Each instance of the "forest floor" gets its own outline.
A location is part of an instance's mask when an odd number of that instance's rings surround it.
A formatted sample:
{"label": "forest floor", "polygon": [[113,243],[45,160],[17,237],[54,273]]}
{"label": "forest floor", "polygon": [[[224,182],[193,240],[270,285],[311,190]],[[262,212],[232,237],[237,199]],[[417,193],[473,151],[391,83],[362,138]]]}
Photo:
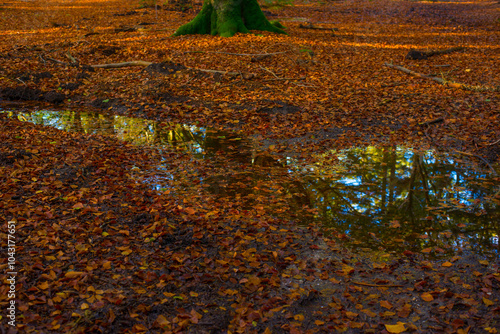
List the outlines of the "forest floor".
{"label": "forest floor", "polygon": [[[15,236],[15,265],[11,268],[5,255],[0,263],[3,272],[16,271],[16,327],[8,326],[9,284],[0,286],[1,332],[64,333],[142,333],[153,332],[204,333],[443,333],[500,333],[500,270],[498,261],[486,260],[469,253],[444,260],[432,260],[412,251],[382,259],[361,255],[328,237],[316,226],[297,226],[291,221],[268,214],[261,206],[243,210],[235,200],[220,201],[205,194],[178,199],[167,192],[159,193],[138,180],[138,172],[163,159],[154,148],[140,147],[107,137],[66,132],[11,119],[0,113],[0,216],[3,220],[2,245],[7,245],[8,235]],[[268,154],[291,153],[303,158],[326,150],[366,145],[399,145],[465,152],[494,164],[500,156],[500,3],[496,1],[347,1],[301,2],[282,8],[263,8],[268,18],[281,20],[289,35],[251,34],[225,38],[206,36],[170,37],[177,27],[193,18],[202,4],[196,2],[185,12],[175,3],[143,9],[136,0],[109,1],[82,0],[8,1],[0,4],[0,106],[25,106],[36,100],[38,105],[62,108],[97,108],[106,113],[228,129],[269,142]],[[170,150],[171,164],[181,170],[190,158],[184,151]],[[423,51],[451,50],[414,59],[407,56],[412,49]],[[93,65],[146,61],[119,68],[97,68]],[[15,229],[7,228],[7,221],[15,221]]]}

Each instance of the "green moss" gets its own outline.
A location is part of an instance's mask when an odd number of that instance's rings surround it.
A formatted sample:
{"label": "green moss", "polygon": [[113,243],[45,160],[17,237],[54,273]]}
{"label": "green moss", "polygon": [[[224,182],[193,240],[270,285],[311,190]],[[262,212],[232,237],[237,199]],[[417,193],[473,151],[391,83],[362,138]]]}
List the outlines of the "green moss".
{"label": "green moss", "polygon": [[182,26],[175,32],[173,36],[177,36],[191,34],[206,34],[219,35],[225,37],[230,37],[238,32],[247,33],[251,30],[267,31],[285,34],[280,23],[271,24],[263,14],[256,0],[242,0],[241,2],[237,0],[213,0],[215,7],[211,4],[210,0],[205,0],[203,7],[199,14],[190,22]]}
{"label": "green moss", "polygon": [[271,23],[271,24],[278,28],[283,29],[287,29],[277,20],[273,20],[269,22]]}
{"label": "green moss", "polygon": [[187,35],[192,34],[207,34],[211,33],[211,23],[212,13],[215,13],[212,6],[209,1],[205,1],[202,9],[194,19],[188,23],[183,25],[177,29],[173,36]]}

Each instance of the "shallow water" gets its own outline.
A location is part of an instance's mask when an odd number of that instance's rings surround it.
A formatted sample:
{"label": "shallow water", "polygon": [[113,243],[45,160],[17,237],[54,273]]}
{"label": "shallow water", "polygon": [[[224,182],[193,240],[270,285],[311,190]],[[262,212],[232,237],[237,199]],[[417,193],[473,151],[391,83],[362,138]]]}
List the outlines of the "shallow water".
{"label": "shallow water", "polygon": [[[176,124],[90,112],[41,110],[33,112],[6,110],[10,117],[63,130],[92,134],[109,135],[141,145],[155,145],[161,150],[170,147],[181,148],[195,159],[209,162],[214,168],[213,174],[199,173],[196,182],[205,183],[204,191],[224,199],[237,201],[242,208],[260,205],[259,198],[271,199],[273,203],[286,203],[286,210],[278,209],[273,214],[304,223],[314,222],[324,227],[326,231],[354,248],[400,253],[404,251],[422,252],[434,257],[446,257],[458,254],[463,249],[495,259],[499,259],[500,209],[500,181],[491,170],[473,164],[462,156],[439,154],[433,151],[422,152],[402,147],[369,147],[327,152],[305,161],[262,153],[259,149],[259,143],[235,133],[208,129],[192,125]],[[148,171],[145,180],[156,189],[170,189],[176,194],[175,174],[170,171],[167,160]],[[194,162],[190,170],[197,169]]]}

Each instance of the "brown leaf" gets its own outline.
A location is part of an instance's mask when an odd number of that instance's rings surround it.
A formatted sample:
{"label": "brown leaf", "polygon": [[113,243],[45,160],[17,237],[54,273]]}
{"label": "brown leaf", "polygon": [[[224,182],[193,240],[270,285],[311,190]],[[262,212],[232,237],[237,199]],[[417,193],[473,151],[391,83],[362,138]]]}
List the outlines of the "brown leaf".
{"label": "brown leaf", "polygon": [[393,306],[390,302],[383,300],[381,302],[380,300],[380,305],[385,308],[389,309],[393,308]]}

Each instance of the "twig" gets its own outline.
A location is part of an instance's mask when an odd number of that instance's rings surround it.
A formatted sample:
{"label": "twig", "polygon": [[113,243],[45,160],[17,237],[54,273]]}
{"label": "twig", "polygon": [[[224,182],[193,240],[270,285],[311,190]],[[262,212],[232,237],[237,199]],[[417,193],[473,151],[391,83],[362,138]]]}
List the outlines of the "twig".
{"label": "twig", "polygon": [[395,284],[389,284],[385,285],[377,284],[367,283],[361,282],[351,281],[351,283],[359,285],[374,287],[403,287],[403,285]]}
{"label": "twig", "polygon": [[189,53],[205,53],[224,54],[228,55],[245,56],[269,56],[274,55],[287,53],[288,51],[279,52],[271,53],[254,54],[240,53],[221,52],[211,51],[185,51],[184,54]]}
{"label": "twig", "polygon": [[486,159],[478,155],[470,153],[459,151],[454,151],[454,153],[455,153],[467,156],[474,157],[478,158],[479,159],[487,165],[492,171],[494,175],[498,175],[496,171],[489,163]]}
{"label": "twig", "polygon": [[486,145],[486,146],[490,146],[500,143],[500,139],[492,143]]}
{"label": "twig", "polygon": [[77,59],[76,59],[71,55],[69,51],[65,54],[68,59],[70,59],[71,63],[76,63],[78,62]]}
{"label": "twig", "polygon": [[297,86],[309,88],[317,88],[316,86],[304,85],[294,82],[290,82],[293,84]]}
{"label": "twig", "polygon": [[307,79],[304,77],[300,77],[302,78],[282,78],[266,79],[261,80],[264,81],[288,81],[286,80],[290,81],[299,80],[303,80]]}
{"label": "twig", "polygon": [[411,75],[426,79],[430,79],[437,82],[450,87],[464,89],[464,90],[483,91],[500,91],[500,87],[473,86],[455,82],[445,80],[441,78],[425,75],[405,68],[401,66],[395,65],[389,63],[385,63],[385,66],[396,69]]}
{"label": "twig", "polygon": [[66,65],[64,66],[68,66],[71,65],[65,62],[60,61],[56,59],[51,58],[47,58],[47,59],[59,64]]}
{"label": "twig", "polygon": [[280,79],[275,73],[270,70],[266,68],[261,66],[260,64],[259,66],[260,68],[272,74],[276,79]]}
{"label": "twig", "polygon": [[96,68],[119,68],[131,66],[148,66],[154,63],[145,61],[138,60],[140,61],[133,61],[118,63],[103,64],[95,65],[91,65],[91,67]]}

